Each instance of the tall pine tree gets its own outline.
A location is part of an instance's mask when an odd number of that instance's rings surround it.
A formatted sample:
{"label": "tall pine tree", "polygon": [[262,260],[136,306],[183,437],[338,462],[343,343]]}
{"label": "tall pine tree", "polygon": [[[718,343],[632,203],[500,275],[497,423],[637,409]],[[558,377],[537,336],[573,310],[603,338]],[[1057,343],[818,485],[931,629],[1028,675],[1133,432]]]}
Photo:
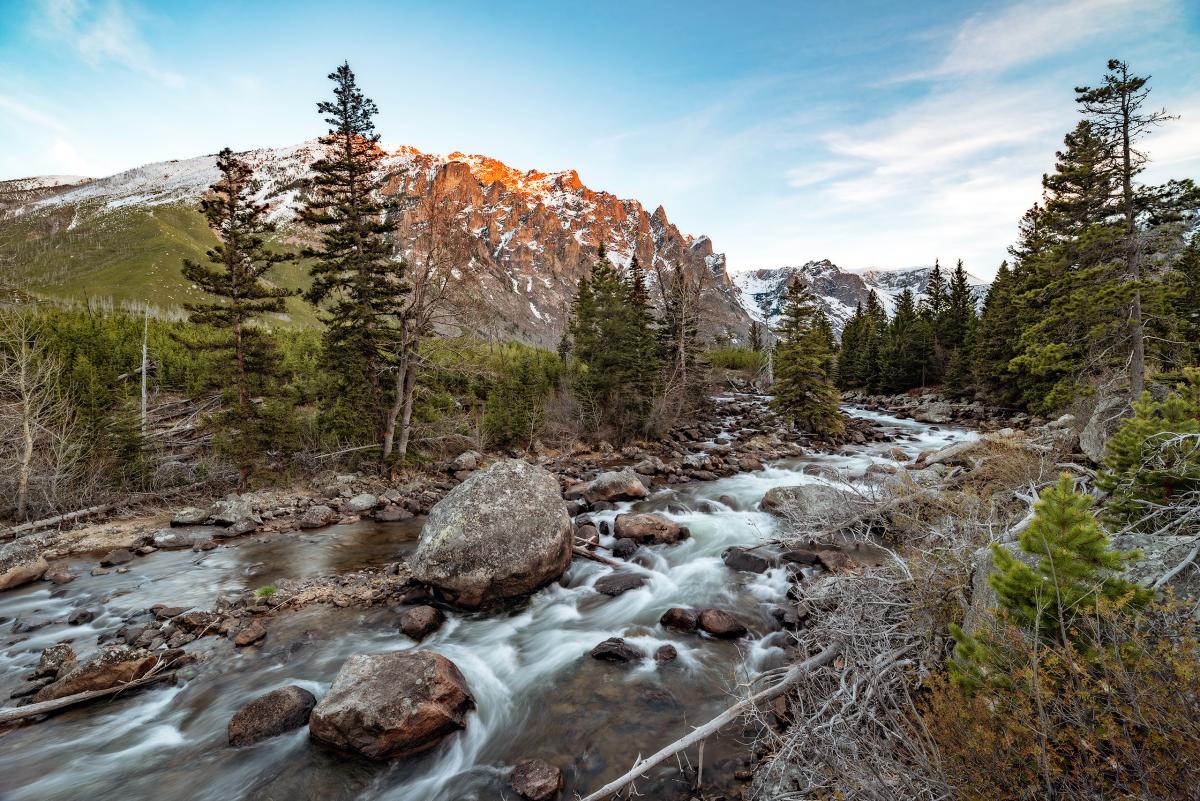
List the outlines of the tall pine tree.
{"label": "tall pine tree", "polygon": [[330,129],[320,140],[324,155],[311,166],[314,175],[301,219],[321,233],[320,245],[304,252],[312,261],[312,284],[306,297],[326,311],[323,356],[328,382],[323,413],[324,430],[340,438],[380,442],[386,423],[388,389],[383,380],[408,287],[403,278],[404,264],[391,258],[390,229],[378,191],[379,167],[383,156],[373,119],[379,111],[373,101],[364,96],[349,65],[345,63],[328,76],[334,85],[333,100],[317,103]]}
{"label": "tall pine tree", "polygon": [[797,280],[790,283],[784,300],[778,334],[779,340],[774,349],[774,406],[778,412],[807,431],[820,435],[839,435],[844,429],[844,421],[838,406],[839,397],[829,374],[834,360],[830,345],[832,337],[828,324],[804,283]]}

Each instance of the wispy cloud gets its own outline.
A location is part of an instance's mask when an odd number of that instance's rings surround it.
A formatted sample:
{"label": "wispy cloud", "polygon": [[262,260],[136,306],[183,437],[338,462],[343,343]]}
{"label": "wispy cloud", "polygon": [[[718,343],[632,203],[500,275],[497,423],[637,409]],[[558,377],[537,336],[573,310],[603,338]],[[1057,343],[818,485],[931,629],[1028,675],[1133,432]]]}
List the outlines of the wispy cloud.
{"label": "wispy cloud", "polygon": [[42,0],[37,26],[42,36],[69,48],[92,67],[115,63],[142,74],[170,88],[181,88],[185,83],[184,77],[176,72],[160,67],[151,48],[142,37],[138,24],[142,17],[141,10],[120,0],[110,0],[96,5],[86,0]]}
{"label": "wispy cloud", "polygon": [[1178,0],[1059,0],[1055,2],[1040,0],[1026,0],[1011,5],[998,12],[976,14],[960,26],[946,55],[934,69],[911,78],[943,77],[993,73],[1017,66],[1036,62],[1090,40],[1101,34],[1118,30],[1126,32],[1168,24],[1178,13]]}

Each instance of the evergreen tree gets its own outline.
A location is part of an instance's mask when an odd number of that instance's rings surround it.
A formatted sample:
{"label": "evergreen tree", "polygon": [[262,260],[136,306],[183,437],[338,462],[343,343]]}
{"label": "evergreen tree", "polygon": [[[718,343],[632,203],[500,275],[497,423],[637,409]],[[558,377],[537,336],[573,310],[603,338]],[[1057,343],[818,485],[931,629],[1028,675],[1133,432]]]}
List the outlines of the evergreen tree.
{"label": "evergreen tree", "polygon": [[1151,593],[1118,576],[1126,562],[1137,557],[1136,553],[1127,553],[1111,550],[1108,537],[1091,514],[1092,497],[1074,491],[1070,477],[1064,473],[1057,484],[1042,491],[1031,523],[1021,535],[1019,542],[1022,551],[1039,558],[1033,568],[998,545],[992,546],[995,569],[987,581],[997,593],[1000,606],[1019,624],[1049,641],[1064,642],[1069,636],[1073,620],[1095,608],[1099,598],[1116,599],[1128,594],[1143,602],[1149,599]]}
{"label": "evergreen tree", "polygon": [[861,302],[856,305],[855,312],[843,328],[841,346],[838,355],[836,369],[836,384],[843,388],[857,388],[863,386],[857,369],[862,357],[861,351],[864,343],[864,314]]}
{"label": "evergreen tree", "polygon": [[897,298],[895,313],[887,326],[879,357],[881,368],[881,388],[887,392],[901,392],[923,385],[932,350],[932,336],[930,324],[926,318],[918,314],[913,293],[905,288]]}
{"label": "evergreen tree", "polygon": [[1150,530],[1160,529],[1168,518],[1170,509],[1200,488],[1200,368],[1185,369],[1186,383],[1162,401],[1154,401],[1147,392],[1134,406],[1134,416],[1125,419],[1107,443],[1104,462],[1105,470],[1098,476],[1097,485],[1110,494],[1105,507],[1108,519],[1119,525],[1136,524],[1148,518]]}
{"label": "evergreen tree", "polygon": [[659,392],[662,361],[654,316],[648,292],[646,275],[635,254],[631,258],[625,281],[628,302],[623,311],[622,317],[625,324],[622,333],[626,340],[621,344],[630,350],[633,360],[628,389],[632,393],[630,404],[639,428],[646,422],[653,403]]}
{"label": "evergreen tree", "polygon": [[928,311],[932,319],[939,320],[947,307],[949,296],[947,284],[940,267],[940,261],[935,258],[935,263],[928,276],[925,291],[925,296],[922,301],[922,308]]}
{"label": "evergreen tree", "polygon": [[1178,370],[1187,366],[1200,364],[1200,234],[1194,234],[1176,261],[1168,277],[1166,291],[1167,315],[1171,326],[1162,338],[1167,341],[1163,347],[1162,360],[1167,368]]}
{"label": "evergreen tree", "polygon": [[762,329],[758,321],[751,321],[748,334],[749,346],[751,350],[757,353],[761,353],[763,349]]}
{"label": "evergreen tree", "polygon": [[966,343],[976,319],[976,307],[974,295],[961,259],[959,259],[951,279],[946,309],[945,321],[943,325],[943,342],[952,350],[961,347]]}
{"label": "evergreen tree", "polygon": [[774,352],[774,370],[775,376],[773,405],[778,412],[807,431],[819,435],[839,435],[844,429],[844,422],[838,406],[838,394],[831,381],[830,369],[834,360],[829,346],[832,336],[828,324],[804,283],[797,280],[790,283],[784,300],[777,343]]}
{"label": "evergreen tree", "polygon": [[1009,364],[1017,354],[1017,342],[1019,334],[1018,310],[1014,302],[1014,279],[1007,262],[1002,262],[988,290],[977,328],[978,332],[972,352],[975,380],[990,400],[1004,406],[1010,406],[1017,402],[1019,396],[1015,389]]}
{"label": "evergreen tree", "polygon": [[313,261],[308,299],[326,310],[324,358],[328,383],[323,414],[325,431],[338,436],[380,441],[386,421],[387,399],[383,378],[408,287],[403,279],[404,263],[391,259],[390,226],[384,219],[385,208],[378,195],[378,167],[383,157],[373,120],[378,111],[374,102],[364,96],[349,65],[345,63],[327,77],[334,83],[334,100],[317,103],[330,129],[320,140],[324,155],[311,166],[314,176],[301,219],[321,233],[320,246],[304,251]]}
{"label": "evergreen tree", "polygon": [[275,228],[266,218],[267,206],[253,200],[259,188],[251,167],[226,148],[218,154],[216,164],[220,177],[201,201],[201,210],[219,242],[206,253],[212,267],[184,259],[182,273],[185,278],[219,300],[210,303],[186,304],[192,322],[216,328],[226,336],[216,346],[229,353],[234,404],[221,415],[222,426],[232,434],[224,438],[226,452],[235,457],[244,485],[253,464],[270,443],[264,440],[265,429],[249,396],[268,386],[272,363],[269,343],[252,324],[264,314],[283,312],[286,298],[296,293],[267,284],[264,280],[274,265],[296,259],[292,254],[268,251],[265,239]]}

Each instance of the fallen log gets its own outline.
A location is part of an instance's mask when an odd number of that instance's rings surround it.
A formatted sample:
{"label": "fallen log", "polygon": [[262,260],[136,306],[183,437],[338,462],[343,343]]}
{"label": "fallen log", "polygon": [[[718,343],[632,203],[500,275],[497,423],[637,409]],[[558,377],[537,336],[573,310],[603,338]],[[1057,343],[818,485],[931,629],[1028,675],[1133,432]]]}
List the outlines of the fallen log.
{"label": "fallen log", "polygon": [[595,553],[579,546],[575,544],[572,548],[573,553],[577,556],[584,557],[615,568],[624,568],[628,566],[627,564]]}
{"label": "fallen log", "polygon": [[735,704],[710,721],[644,759],[639,759],[629,771],[585,797],[580,801],[600,801],[615,794],[657,765],[676,755],[697,742],[702,742],[723,727],[737,719],[747,709],[780,696],[814,669],[829,663],[837,656],[841,648],[839,643],[832,643],[817,654],[790,668],[779,682]]}
{"label": "fallen log", "polygon": [[31,717],[45,714],[102,697],[117,694],[124,690],[152,684],[175,676],[174,671],[162,671],[115,687],[83,692],[48,701],[10,709],[0,709],[0,725]]}

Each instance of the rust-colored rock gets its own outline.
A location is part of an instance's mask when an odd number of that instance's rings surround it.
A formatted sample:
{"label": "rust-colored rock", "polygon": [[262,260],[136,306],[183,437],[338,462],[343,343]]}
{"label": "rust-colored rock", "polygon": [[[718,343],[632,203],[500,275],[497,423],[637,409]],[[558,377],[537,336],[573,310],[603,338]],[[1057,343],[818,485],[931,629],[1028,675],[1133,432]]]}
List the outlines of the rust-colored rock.
{"label": "rust-colored rock", "polygon": [[654,513],[624,514],[617,516],[615,524],[615,533],[618,538],[627,538],[642,544],[674,544],[689,536],[687,529],[661,515]]}

